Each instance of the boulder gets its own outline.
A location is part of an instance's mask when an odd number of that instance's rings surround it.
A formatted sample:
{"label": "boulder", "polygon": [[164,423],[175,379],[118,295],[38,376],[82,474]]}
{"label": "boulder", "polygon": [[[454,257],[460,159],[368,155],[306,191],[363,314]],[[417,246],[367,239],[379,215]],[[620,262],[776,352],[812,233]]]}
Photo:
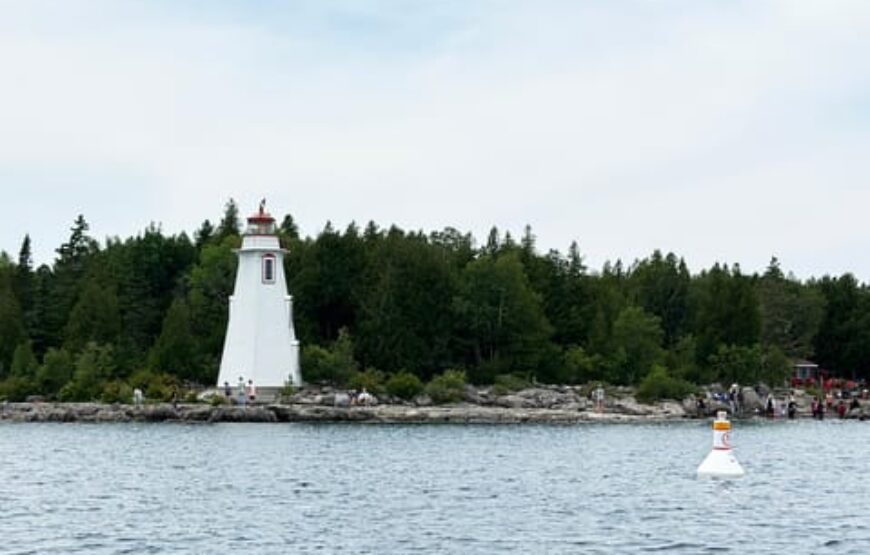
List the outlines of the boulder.
{"label": "boulder", "polygon": [[224,398],[225,396],[223,392],[215,388],[211,388],[200,392],[196,396],[197,401],[202,402],[210,402],[213,397],[217,397]]}
{"label": "boulder", "polygon": [[677,416],[682,417],[686,416],[687,412],[684,408],[682,404],[674,401],[664,401],[658,405],[658,411],[661,416],[667,416],[672,417]]}
{"label": "boulder", "polygon": [[653,410],[652,406],[638,403],[633,396],[627,396],[614,400],[611,406],[611,410],[618,413],[637,416],[651,414]]}
{"label": "boulder", "polygon": [[464,400],[473,404],[483,406],[490,405],[493,403],[494,397],[489,388],[479,389],[471,385],[466,385],[464,395]]}
{"label": "boulder", "polygon": [[504,395],[496,398],[494,402],[495,406],[514,409],[523,408],[535,408],[538,402],[533,398],[525,397],[518,395]]}
{"label": "boulder", "polygon": [[[691,395],[684,398],[681,403],[684,411],[689,414],[698,414],[697,399],[696,395]],[[706,405],[706,399],[705,401],[705,407]]]}
{"label": "boulder", "polygon": [[138,420],[143,420],[153,422],[157,422],[175,419],[179,416],[173,406],[168,404],[159,404],[157,405],[146,405],[138,408],[135,412],[135,418]]}
{"label": "boulder", "polygon": [[106,408],[99,411],[93,416],[93,421],[98,422],[126,422],[130,420],[124,411],[111,408]]}
{"label": "boulder", "polygon": [[561,393],[555,390],[538,387],[521,390],[516,395],[528,401],[524,406],[528,408],[552,408],[558,405],[577,400],[572,393]]}
{"label": "boulder", "polygon": [[264,407],[251,407],[243,409],[244,413],[245,421],[250,422],[277,422],[277,417],[273,412]]}
{"label": "boulder", "polygon": [[194,406],[184,410],[181,415],[181,419],[185,421],[198,422],[205,422],[210,420],[212,413],[215,409],[209,406]]}
{"label": "boulder", "polygon": [[82,418],[93,416],[102,408],[102,404],[92,403],[75,403],[67,405],[72,409],[76,411],[77,415]]}
{"label": "boulder", "polygon": [[209,418],[209,422],[274,422],[278,421],[278,417],[272,408],[262,407],[218,407],[213,409]]}
{"label": "boulder", "polygon": [[710,399],[706,399],[706,414],[709,416],[717,415],[715,414],[719,411],[725,411],[731,414],[731,407],[729,403],[725,401]]}
{"label": "boulder", "polygon": [[78,420],[78,415],[75,411],[67,410],[63,408],[51,408],[45,412],[43,421],[50,422],[74,422]]}
{"label": "boulder", "polygon": [[743,399],[743,414],[753,414],[757,411],[761,411],[763,408],[763,401],[752,387],[743,387],[741,391]]}

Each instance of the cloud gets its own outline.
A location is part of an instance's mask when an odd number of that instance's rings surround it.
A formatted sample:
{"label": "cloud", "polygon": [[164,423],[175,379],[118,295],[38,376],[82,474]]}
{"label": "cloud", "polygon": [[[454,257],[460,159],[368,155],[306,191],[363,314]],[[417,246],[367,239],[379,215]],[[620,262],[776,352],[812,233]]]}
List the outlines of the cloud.
{"label": "cloud", "polygon": [[[138,5],[110,3],[0,4],[7,25],[0,27],[0,63],[13,86],[0,88],[0,179],[0,189],[12,198],[0,248],[14,250],[27,223],[14,208],[37,199],[28,190],[70,190],[90,182],[74,203],[105,233],[127,235],[154,219],[170,231],[194,229],[203,218],[218,218],[224,201],[233,195],[245,211],[266,195],[274,211],[291,211],[307,233],[316,233],[328,218],[341,227],[354,219],[428,230],[450,225],[484,236],[491,224],[517,233],[529,222],[543,247],[564,249],[577,238],[594,267],[617,257],[630,260],[662,247],[684,255],[695,269],[725,258],[758,270],[773,253],[804,275],[851,269],[870,278],[870,266],[849,253],[865,248],[857,212],[867,172],[868,99],[870,10],[864,3],[752,2],[723,5],[715,2],[598,4],[553,1],[540,3],[451,3],[426,6],[387,2],[241,6],[220,2],[207,14],[176,3]],[[72,210],[42,238],[53,247],[62,241]],[[51,217],[72,207],[65,203],[52,207]]]}

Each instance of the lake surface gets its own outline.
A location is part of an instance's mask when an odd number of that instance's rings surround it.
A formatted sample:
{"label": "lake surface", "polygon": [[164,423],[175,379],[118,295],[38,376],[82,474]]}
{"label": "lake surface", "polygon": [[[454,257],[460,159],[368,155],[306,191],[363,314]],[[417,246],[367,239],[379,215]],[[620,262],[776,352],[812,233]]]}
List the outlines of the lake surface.
{"label": "lake surface", "polygon": [[870,487],[867,480],[870,450],[870,423],[808,420],[795,422],[736,423],[731,440],[748,476],[738,481],[698,480],[694,472],[713,443],[709,422],[640,425],[517,426],[260,424],[0,424],[0,553],[542,553],[870,553]]}

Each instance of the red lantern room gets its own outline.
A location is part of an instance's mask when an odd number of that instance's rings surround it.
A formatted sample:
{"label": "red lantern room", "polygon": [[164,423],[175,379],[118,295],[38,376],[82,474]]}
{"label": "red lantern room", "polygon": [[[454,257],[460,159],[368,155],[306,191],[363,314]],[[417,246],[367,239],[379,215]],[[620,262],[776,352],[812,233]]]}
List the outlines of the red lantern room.
{"label": "red lantern room", "polygon": [[275,225],[275,220],[265,209],[265,198],[260,203],[258,212],[252,215],[247,218],[248,225],[245,234],[248,235],[275,235],[276,230]]}

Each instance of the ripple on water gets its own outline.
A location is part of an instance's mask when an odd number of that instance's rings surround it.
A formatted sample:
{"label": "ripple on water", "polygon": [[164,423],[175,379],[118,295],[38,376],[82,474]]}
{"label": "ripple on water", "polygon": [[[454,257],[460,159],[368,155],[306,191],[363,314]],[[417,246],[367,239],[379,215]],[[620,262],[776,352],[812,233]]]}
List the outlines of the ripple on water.
{"label": "ripple on water", "polygon": [[800,422],[739,425],[734,434],[737,456],[748,472],[744,480],[696,480],[695,469],[706,454],[711,440],[708,426],[697,423],[624,426],[381,426],[225,424],[202,426],[161,425],[0,424],[0,451],[5,477],[0,488],[0,536],[19,553],[165,553],[169,552],[330,553],[342,551],[357,553],[708,553],[737,552],[734,535],[752,537],[752,552],[870,553],[870,529],[864,516],[868,490],[863,471],[870,452],[870,427],[866,423]]}

